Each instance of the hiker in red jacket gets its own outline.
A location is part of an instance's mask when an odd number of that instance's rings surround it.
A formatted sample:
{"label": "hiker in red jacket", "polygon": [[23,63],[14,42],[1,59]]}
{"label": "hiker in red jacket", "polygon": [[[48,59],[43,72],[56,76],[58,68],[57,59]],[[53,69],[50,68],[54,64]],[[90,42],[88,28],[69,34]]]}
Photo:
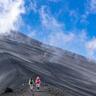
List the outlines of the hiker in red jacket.
{"label": "hiker in red jacket", "polygon": [[38,92],[40,89],[41,81],[39,76],[37,76],[35,82],[36,88]]}

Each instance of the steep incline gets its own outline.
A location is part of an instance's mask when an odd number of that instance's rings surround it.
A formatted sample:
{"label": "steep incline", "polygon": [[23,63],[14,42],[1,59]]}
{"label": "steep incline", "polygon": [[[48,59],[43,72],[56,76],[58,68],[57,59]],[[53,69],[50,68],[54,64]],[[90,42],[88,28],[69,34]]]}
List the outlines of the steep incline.
{"label": "steep incline", "polygon": [[[19,88],[29,79],[29,77],[35,74],[37,74],[41,76],[44,82],[48,82],[48,83],[58,87],[59,88],[67,90],[68,93],[70,93],[70,96],[95,96],[96,94],[96,64],[92,62],[90,62],[85,58],[83,57],[61,49],[50,46],[43,44],[24,35],[19,33],[15,33],[7,36],[0,37],[0,93],[4,91],[7,87],[14,89]],[[6,79],[6,83],[5,81]]]}

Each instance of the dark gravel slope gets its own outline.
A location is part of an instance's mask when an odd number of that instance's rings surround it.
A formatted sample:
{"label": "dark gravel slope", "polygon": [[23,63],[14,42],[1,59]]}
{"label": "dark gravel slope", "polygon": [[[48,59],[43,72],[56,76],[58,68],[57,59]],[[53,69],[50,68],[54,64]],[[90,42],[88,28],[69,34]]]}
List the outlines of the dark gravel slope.
{"label": "dark gravel slope", "polygon": [[36,74],[40,75],[43,81],[58,87],[58,88],[66,90],[69,95],[70,96],[96,96],[96,64],[93,62],[89,61],[85,58],[79,55],[74,54],[70,52],[57,48],[43,44],[24,35],[19,33],[14,33],[16,34],[0,37],[0,93],[4,92],[4,91],[7,87],[15,90],[16,89],[22,87],[23,84],[28,81],[29,77],[35,74],[36,76]]}

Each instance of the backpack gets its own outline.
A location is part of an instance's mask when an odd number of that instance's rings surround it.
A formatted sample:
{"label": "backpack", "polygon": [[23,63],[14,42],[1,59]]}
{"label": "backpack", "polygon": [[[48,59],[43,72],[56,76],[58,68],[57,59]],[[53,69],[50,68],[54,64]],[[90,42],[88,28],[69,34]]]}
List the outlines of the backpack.
{"label": "backpack", "polygon": [[34,81],[32,80],[30,80],[30,84],[34,84]]}

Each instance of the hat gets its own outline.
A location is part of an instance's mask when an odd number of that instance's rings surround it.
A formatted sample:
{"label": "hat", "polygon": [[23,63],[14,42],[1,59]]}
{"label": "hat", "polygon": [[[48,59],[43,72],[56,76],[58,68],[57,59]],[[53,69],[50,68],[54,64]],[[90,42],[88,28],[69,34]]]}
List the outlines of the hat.
{"label": "hat", "polygon": [[40,79],[40,77],[38,75],[36,79]]}

